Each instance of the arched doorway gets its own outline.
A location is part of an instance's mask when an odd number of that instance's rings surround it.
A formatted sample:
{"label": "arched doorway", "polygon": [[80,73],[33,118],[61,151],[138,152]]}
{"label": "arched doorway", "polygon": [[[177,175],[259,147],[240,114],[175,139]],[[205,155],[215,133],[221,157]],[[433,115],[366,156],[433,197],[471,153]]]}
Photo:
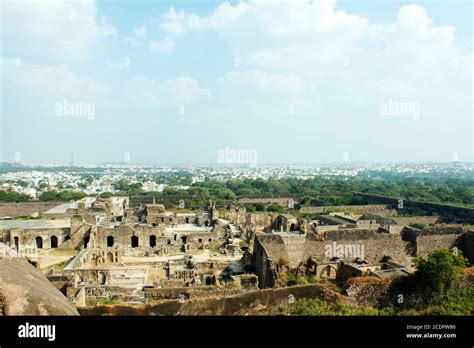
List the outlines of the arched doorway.
{"label": "arched doorway", "polygon": [[19,251],[19,237],[15,236],[17,237],[14,237],[14,245],[17,251],[18,249]]}
{"label": "arched doorway", "polygon": [[113,253],[112,252],[108,252],[106,255],[106,259],[107,263],[113,263],[114,261]]}
{"label": "arched doorway", "polygon": [[57,248],[58,246],[58,238],[55,236],[51,236],[50,242],[51,248]]}
{"label": "arched doorway", "polygon": [[189,221],[189,217],[186,217],[185,220],[185,221],[188,225]]}
{"label": "arched doorway", "polygon": [[210,223],[209,220],[206,220],[205,222],[205,226],[208,227],[209,227]]}
{"label": "arched doorway", "polygon": [[290,231],[295,231],[295,225],[293,222],[290,226]]}
{"label": "arched doorway", "polygon": [[112,247],[114,244],[114,237],[112,236],[107,236],[107,247]]}
{"label": "arched doorway", "polygon": [[335,267],[328,265],[321,270],[320,274],[320,278],[324,279],[325,278],[336,278],[336,275],[337,271]]}
{"label": "arched doorway", "polygon": [[132,236],[131,239],[131,247],[134,248],[138,247],[139,243],[139,238],[136,236]]}
{"label": "arched doorway", "polygon": [[42,237],[38,236],[38,238],[37,236],[35,240],[36,242],[36,247],[41,249],[42,247],[43,249],[43,241]]}
{"label": "arched doorway", "polygon": [[88,244],[90,240],[90,236],[86,236],[86,238],[85,236],[83,240],[84,242],[84,248],[87,248]]}
{"label": "arched doorway", "polygon": [[182,236],[181,239],[183,244],[187,244],[187,236]]}
{"label": "arched doorway", "polygon": [[155,235],[151,235],[149,238],[149,241],[150,247],[155,247],[156,245],[156,237]]}
{"label": "arched doorway", "polygon": [[106,281],[106,276],[104,272],[99,272],[98,275],[98,281],[99,285],[104,285]]}

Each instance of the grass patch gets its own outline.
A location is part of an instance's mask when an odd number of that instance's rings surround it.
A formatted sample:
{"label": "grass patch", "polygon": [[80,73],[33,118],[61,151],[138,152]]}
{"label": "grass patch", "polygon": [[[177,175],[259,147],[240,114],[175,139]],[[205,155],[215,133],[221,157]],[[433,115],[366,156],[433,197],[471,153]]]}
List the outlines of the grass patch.
{"label": "grass patch", "polygon": [[49,252],[49,255],[54,256],[74,256],[76,255],[78,251],[72,248],[56,248],[58,249],[54,249]]}

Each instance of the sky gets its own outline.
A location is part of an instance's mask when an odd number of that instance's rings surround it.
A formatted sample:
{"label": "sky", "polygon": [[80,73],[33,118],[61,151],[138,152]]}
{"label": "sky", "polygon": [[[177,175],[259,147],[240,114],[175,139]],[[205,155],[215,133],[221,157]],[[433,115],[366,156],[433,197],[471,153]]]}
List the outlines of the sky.
{"label": "sky", "polygon": [[360,162],[442,162],[474,160],[473,121],[473,4],[469,1],[360,1],[356,0],[276,1],[151,1],[113,0],[103,1],[1,0],[1,99],[0,162],[57,163],[94,164],[105,162],[164,165],[243,163],[251,158],[251,164],[297,164]]}

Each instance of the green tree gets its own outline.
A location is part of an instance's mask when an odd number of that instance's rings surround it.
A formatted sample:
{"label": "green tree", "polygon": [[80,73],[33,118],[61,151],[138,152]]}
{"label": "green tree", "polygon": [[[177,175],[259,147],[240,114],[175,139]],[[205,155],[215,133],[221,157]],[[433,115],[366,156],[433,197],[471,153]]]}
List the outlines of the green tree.
{"label": "green tree", "polygon": [[26,201],[31,200],[31,197],[27,195],[21,194],[16,192],[8,191],[0,191],[0,201],[3,202],[15,202]]}
{"label": "green tree", "polygon": [[452,251],[445,249],[439,249],[429,253],[427,260],[417,256],[414,261],[417,268],[414,276],[420,291],[428,296],[425,299],[429,298],[431,302],[437,302],[446,298],[450,289],[455,285],[458,278],[468,264],[468,260],[463,256],[460,250],[454,248]]}

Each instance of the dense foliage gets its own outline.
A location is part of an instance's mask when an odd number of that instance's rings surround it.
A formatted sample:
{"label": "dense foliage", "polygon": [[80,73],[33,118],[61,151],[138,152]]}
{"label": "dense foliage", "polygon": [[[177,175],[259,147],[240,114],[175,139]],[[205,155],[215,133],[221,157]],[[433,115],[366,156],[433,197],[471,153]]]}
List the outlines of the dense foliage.
{"label": "dense foliage", "polygon": [[52,190],[53,191],[48,191],[40,195],[39,198],[40,201],[65,201],[78,200],[83,198],[87,195],[83,192],[63,191],[59,192]]}
{"label": "dense foliage", "polygon": [[295,304],[278,307],[278,314],[283,315],[299,315],[322,316],[337,316],[360,315],[378,315],[384,313],[376,309],[369,307],[352,307],[338,301],[334,302],[329,302],[318,299],[306,298],[295,300]]}
{"label": "dense foliage", "polygon": [[[313,198],[317,198],[327,205],[364,204],[362,198],[353,196],[350,192],[360,192],[437,203],[443,203],[474,207],[474,179],[465,177],[445,176],[410,176],[390,174],[379,174],[373,177],[363,176],[350,177],[346,178],[340,177],[329,178],[320,176],[308,179],[287,178],[283,179],[259,179],[229,180],[225,182],[213,180],[207,180],[191,184],[191,179],[183,173],[180,177],[158,177],[154,180],[158,183],[165,182],[169,185],[163,192],[143,192],[141,183],[132,183],[126,179],[122,179],[115,184],[115,189],[121,191],[115,194],[138,195],[153,194],[157,196],[176,195],[189,195],[205,197],[201,201],[212,199],[220,203],[234,200],[239,196],[262,194],[270,194],[279,195],[299,193],[305,195],[302,204],[312,204]],[[0,201],[20,201],[26,198],[4,193],[0,197]],[[248,209],[258,211],[279,208],[273,207],[254,206]],[[94,177],[93,175],[86,175],[87,182],[91,182]],[[178,189],[180,185],[190,186],[188,190]],[[85,188],[86,184],[82,182],[81,189]]]}
{"label": "dense foliage", "polygon": [[27,195],[21,194],[16,192],[4,191],[0,191],[0,201],[3,202],[18,202],[27,201],[31,199],[31,197]]}
{"label": "dense foliage", "polygon": [[430,253],[426,259],[419,257],[415,258],[415,264],[417,268],[415,275],[415,280],[419,291],[425,295],[431,302],[437,302],[445,300],[449,292],[456,283],[460,275],[468,264],[468,260],[463,256],[461,250],[455,249],[452,251],[445,249],[439,249]]}

